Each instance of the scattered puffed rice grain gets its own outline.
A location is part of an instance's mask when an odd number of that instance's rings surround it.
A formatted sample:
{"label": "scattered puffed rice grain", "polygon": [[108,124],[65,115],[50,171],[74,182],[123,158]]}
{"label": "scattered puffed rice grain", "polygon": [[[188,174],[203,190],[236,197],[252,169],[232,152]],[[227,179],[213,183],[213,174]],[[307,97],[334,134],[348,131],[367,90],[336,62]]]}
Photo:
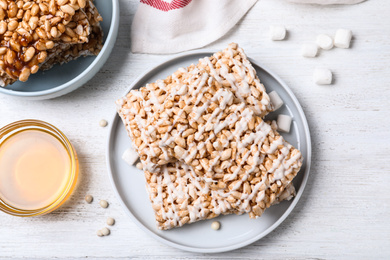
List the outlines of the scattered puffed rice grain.
{"label": "scattered puffed rice grain", "polygon": [[352,33],[351,30],[343,29],[338,29],[336,32],[334,41],[334,45],[339,48],[349,48],[352,37]]}
{"label": "scattered puffed rice grain", "polygon": [[102,208],[106,208],[110,205],[109,204],[106,200],[100,200],[100,202],[99,203]]}
{"label": "scattered puffed rice grain", "polygon": [[108,227],[103,227],[105,228],[101,229],[101,231],[104,236],[108,236],[110,233],[110,229],[106,228]]}
{"label": "scattered puffed rice grain", "polygon": [[268,94],[270,98],[271,102],[273,105],[274,106],[274,110],[276,110],[280,108],[284,103],[283,101],[280,97],[276,91],[273,91]]}
{"label": "scattered puffed rice grain", "polygon": [[122,158],[125,162],[132,166],[137,161],[139,157],[137,153],[131,148],[129,148],[123,153]]}
{"label": "scattered puffed rice grain", "polygon": [[305,44],[302,46],[301,53],[303,57],[312,58],[316,57],[318,52],[318,46],[315,44]]}
{"label": "scattered puffed rice grain", "polygon": [[214,221],[213,223],[212,221],[211,228],[215,230],[219,230],[220,228],[220,222],[216,221]]}
{"label": "scattered puffed rice grain", "polygon": [[332,72],[328,69],[324,69],[318,68],[314,70],[313,78],[314,82],[319,85],[328,85],[332,83]]}
{"label": "scattered puffed rice grain", "polygon": [[333,40],[330,36],[323,34],[321,34],[317,36],[316,41],[317,45],[321,48],[325,50],[329,50],[333,48]]}
{"label": "scattered puffed rice grain", "polygon": [[109,124],[108,123],[106,120],[102,119],[103,120],[100,120],[99,124],[101,127],[105,127]]}
{"label": "scattered puffed rice grain", "polygon": [[284,26],[270,26],[270,36],[271,40],[276,41],[284,40],[286,35],[286,30]]}
{"label": "scattered puffed rice grain", "polygon": [[98,230],[97,232],[97,236],[101,237],[104,236],[101,230]]}
{"label": "scattered puffed rice grain", "polygon": [[88,204],[92,203],[93,199],[93,196],[91,195],[87,195],[85,196],[85,200]]}
{"label": "scattered puffed rice grain", "polygon": [[286,115],[279,114],[277,118],[277,122],[278,130],[281,132],[286,132],[286,133],[290,132],[290,130],[292,119],[290,116]]}
{"label": "scattered puffed rice grain", "polygon": [[142,163],[140,162],[136,164],[136,167],[141,170],[143,169]]}
{"label": "scattered puffed rice grain", "polygon": [[110,217],[106,219],[108,220],[106,221],[107,225],[112,226],[115,224],[115,219]]}

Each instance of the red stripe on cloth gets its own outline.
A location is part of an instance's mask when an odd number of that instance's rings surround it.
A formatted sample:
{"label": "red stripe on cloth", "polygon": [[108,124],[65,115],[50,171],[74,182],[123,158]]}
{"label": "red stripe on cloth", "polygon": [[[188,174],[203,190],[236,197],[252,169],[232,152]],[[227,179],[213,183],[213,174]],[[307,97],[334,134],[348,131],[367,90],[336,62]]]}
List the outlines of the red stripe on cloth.
{"label": "red stripe on cloth", "polygon": [[162,11],[167,12],[171,10],[178,9],[182,8],[188,5],[192,0],[174,0],[170,3],[168,3],[162,0],[141,0],[141,3],[146,4],[152,7]]}

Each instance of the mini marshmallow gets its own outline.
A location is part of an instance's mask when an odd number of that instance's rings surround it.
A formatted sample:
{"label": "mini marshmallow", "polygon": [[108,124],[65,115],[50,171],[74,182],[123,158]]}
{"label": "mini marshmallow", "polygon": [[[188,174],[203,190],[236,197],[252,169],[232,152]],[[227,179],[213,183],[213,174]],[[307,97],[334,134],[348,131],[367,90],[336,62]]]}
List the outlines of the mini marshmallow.
{"label": "mini marshmallow", "polygon": [[281,132],[286,132],[286,133],[290,132],[290,130],[292,119],[290,116],[286,115],[279,114],[277,118],[277,122],[278,130]]}
{"label": "mini marshmallow", "polygon": [[312,58],[317,56],[318,50],[318,46],[315,44],[305,44],[302,46],[301,53],[303,57]]}
{"label": "mini marshmallow", "polygon": [[322,69],[318,68],[314,70],[313,78],[314,82],[319,85],[328,85],[332,83],[332,73],[331,71],[327,69]]}
{"label": "mini marshmallow", "polygon": [[333,48],[333,40],[330,36],[323,34],[321,34],[317,36],[316,41],[317,45],[321,48],[325,50],[329,50]]}
{"label": "mini marshmallow", "polygon": [[352,33],[351,30],[343,29],[338,29],[336,32],[334,40],[334,45],[339,48],[349,48],[352,37]]}
{"label": "mini marshmallow", "polygon": [[270,98],[271,102],[273,105],[274,106],[274,110],[276,110],[280,108],[284,103],[282,99],[280,97],[276,91],[273,91],[268,94],[268,95]]}
{"label": "mini marshmallow", "polygon": [[284,40],[286,35],[286,31],[285,27],[281,26],[270,26],[270,36],[271,40],[275,41]]}
{"label": "mini marshmallow", "polygon": [[132,166],[137,161],[139,157],[137,153],[131,148],[128,149],[123,153],[122,158],[125,162]]}

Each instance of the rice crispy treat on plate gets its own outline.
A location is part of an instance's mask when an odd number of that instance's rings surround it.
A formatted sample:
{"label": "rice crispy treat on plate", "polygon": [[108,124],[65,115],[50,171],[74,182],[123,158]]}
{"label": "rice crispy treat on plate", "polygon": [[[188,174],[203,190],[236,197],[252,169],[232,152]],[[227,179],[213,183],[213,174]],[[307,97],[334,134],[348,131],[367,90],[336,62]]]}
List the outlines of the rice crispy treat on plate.
{"label": "rice crispy treat on plate", "polygon": [[235,43],[231,43],[222,51],[216,53],[209,57],[205,57],[199,60],[199,63],[195,66],[199,69],[204,69],[216,80],[216,84],[220,84],[231,90],[238,99],[248,107],[252,109],[256,115],[263,117],[270,112],[273,111],[273,107],[267,94],[264,86],[260,81],[255,70],[245,54],[244,50]]}
{"label": "rice crispy treat on plate", "polygon": [[[133,143],[134,148],[141,154],[141,160],[146,168],[153,171],[161,165],[174,161],[173,144],[166,146],[162,142],[172,143],[173,140],[166,140],[167,133],[183,125],[188,124],[187,115],[194,113],[195,121],[204,120],[200,115],[205,110],[210,111],[217,107],[218,100],[210,101],[211,97],[229,99],[226,104],[220,104],[226,108],[234,103],[250,108],[256,115],[263,116],[274,109],[264,87],[260,82],[253,67],[247,59],[243,51],[235,44],[230,44],[227,49],[212,56],[201,59],[197,66],[192,65],[185,69],[180,69],[165,79],[147,85],[139,90],[133,90],[125,97],[117,101],[117,108],[120,115],[125,124]],[[192,134],[184,129],[178,130],[182,132],[183,137]],[[164,119],[173,116],[174,125]],[[160,146],[155,140],[161,140]],[[200,111],[192,111],[193,107]],[[225,57],[218,60],[216,57],[221,57]],[[147,157],[143,158],[144,153]]]}
{"label": "rice crispy treat on plate", "polygon": [[[232,153],[236,153],[236,156],[227,158],[217,164],[214,171],[207,171],[202,165],[207,159],[194,160],[187,164],[181,161],[162,166],[160,172],[145,171],[149,195],[156,215],[157,224],[159,228],[166,229],[208,218],[212,218],[222,214],[239,214],[248,213],[251,218],[256,218],[262,215],[265,209],[276,203],[294,195],[294,190],[291,182],[301,167],[302,159],[300,152],[287,143],[269,124],[259,120],[259,125],[269,129],[268,137],[263,141],[254,142],[250,149],[244,148]],[[265,134],[256,131],[255,135],[265,138]],[[243,136],[243,143],[250,135]],[[272,123],[273,128],[277,127]],[[262,150],[267,151],[261,154]]]}
{"label": "rice crispy treat on plate", "polygon": [[[230,113],[232,117],[228,128],[223,131],[217,132],[218,122],[213,123],[214,128],[208,132],[197,131],[193,140],[189,141],[185,138],[186,145],[184,148],[179,145],[174,146],[175,154],[178,160],[192,166],[195,176],[201,178],[210,184],[211,188],[215,190],[223,190],[232,207],[240,212],[248,212],[251,218],[258,217],[276,200],[278,196],[299,172],[302,164],[302,157],[300,152],[287,142],[277,133],[275,123],[268,124],[258,117],[251,115],[252,111],[248,108],[242,109],[240,120],[236,120],[237,116],[237,111],[234,105],[228,108],[235,112]],[[197,140],[197,134],[206,136]]]}
{"label": "rice crispy treat on plate", "polygon": [[[214,218],[220,215],[233,214],[243,214],[246,210],[237,208],[232,201],[228,199],[231,194],[219,189],[213,189],[210,184],[206,182],[201,178],[196,178],[192,167],[180,162],[176,162],[163,166],[162,174],[158,173],[145,172],[146,186],[155,214],[156,224],[159,229],[165,230],[202,220]],[[285,200],[290,200],[295,194],[295,190],[293,184],[288,184],[285,189],[278,194],[276,200],[272,203],[275,204]]]}
{"label": "rice crispy treat on plate", "polygon": [[186,69],[180,69],[167,78],[145,86],[138,90],[133,90],[125,97],[117,101],[117,109],[133,142],[133,146],[138,153],[144,168],[148,191],[154,208],[158,227],[162,229],[166,229],[208,218],[212,218],[222,214],[239,214],[248,213],[251,218],[256,218],[262,215],[265,209],[278,202],[291,197],[296,193],[291,183],[302,165],[301,153],[276,132],[276,122],[263,122],[262,117],[272,110],[269,98],[242,50],[234,43],[222,52],[200,60],[197,66],[192,65]]}
{"label": "rice crispy treat on plate", "polygon": [[51,68],[54,61],[71,60],[68,58],[61,59],[55,56],[65,54],[64,50],[72,49],[71,45],[84,44],[88,44],[91,39],[101,39],[93,52],[84,52],[79,55],[73,55],[75,58],[81,55],[96,54],[98,49],[101,48],[101,41],[102,37],[97,35],[102,33],[99,23],[102,19],[91,0],[70,0],[66,1],[46,0],[0,0],[0,85],[4,87],[18,80],[26,82],[30,75],[35,73],[41,68]]}

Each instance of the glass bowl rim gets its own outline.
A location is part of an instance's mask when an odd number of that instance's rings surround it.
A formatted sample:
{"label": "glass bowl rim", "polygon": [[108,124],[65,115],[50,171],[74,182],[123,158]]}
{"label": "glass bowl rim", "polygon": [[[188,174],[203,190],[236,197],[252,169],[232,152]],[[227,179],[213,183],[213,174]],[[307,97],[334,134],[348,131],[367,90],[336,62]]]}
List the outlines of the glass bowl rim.
{"label": "glass bowl rim", "polygon": [[56,199],[49,204],[39,209],[27,210],[14,207],[8,204],[0,198],[0,210],[10,215],[22,217],[29,217],[47,214],[53,211],[62,205],[68,198],[72,192],[77,181],[78,173],[78,163],[76,151],[69,140],[63,132],[53,125],[44,121],[33,119],[25,119],[10,123],[0,129],[0,147],[7,138],[8,136],[17,134],[29,129],[43,131],[55,137],[64,147],[68,153],[70,161],[70,170],[68,180],[61,193]]}

